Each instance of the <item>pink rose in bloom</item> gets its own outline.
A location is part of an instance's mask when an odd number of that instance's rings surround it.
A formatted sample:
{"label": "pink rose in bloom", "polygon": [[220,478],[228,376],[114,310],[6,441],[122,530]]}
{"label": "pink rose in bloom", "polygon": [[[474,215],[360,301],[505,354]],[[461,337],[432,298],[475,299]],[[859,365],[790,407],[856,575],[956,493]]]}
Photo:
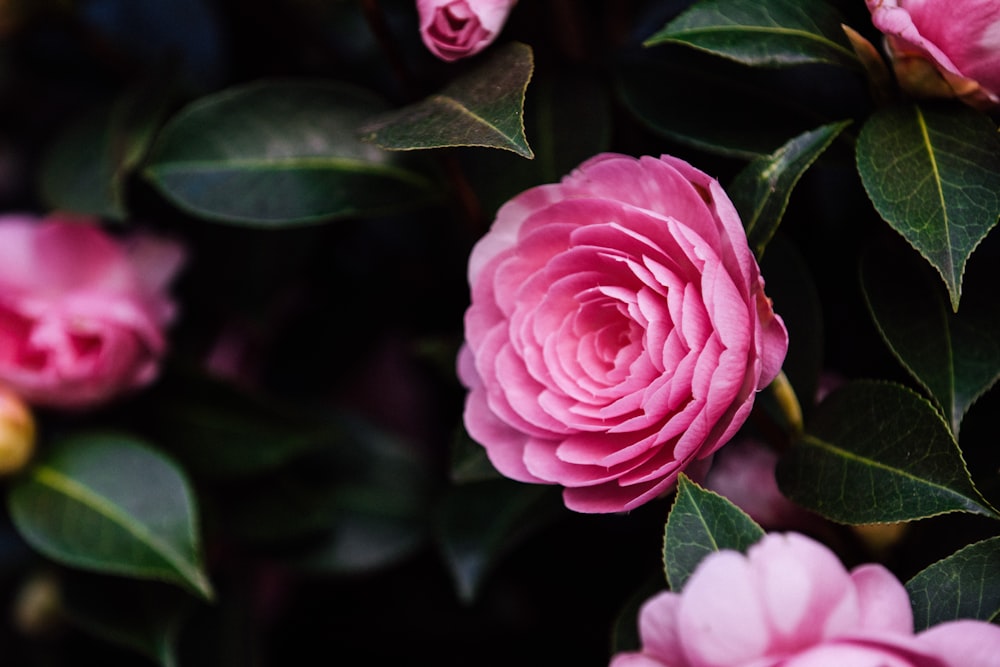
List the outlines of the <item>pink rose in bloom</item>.
{"label": "pink rose in bloom", "polygon": [[885,35],[886,43],[900,85],[915,96],[958,97],[970,105],[984,110],[1000,106],[1000,3],[995,0],[866,0],[874,25]]}
{"label": "pink rose in bloom", "polygon": [[663,592],[646,601],[640,612],[641,651],[616,654],[610,667],[995,667],[1000,659],[1000,627],[985,622],[969,620],[949,621],[914,635],[912,611],[905,587],[883,566],[869,563],[848,572],[829,548],[799,533],[769,534],[743,554],[733,551],[718,551],[703,559],[680,593]]}
{"label": "pink rose in bloom", "polygon": [[501,30],[516,0],[417,0],[416,4],[419,16],[421,37],[427,48],[440,59],[450,62],[479,53],[494,41]]}
{"label": "pink rose in bloom", "polygon": [[0,379],[32,404],[65,408],[82,408],[103,402],[123,391],[145,385],[154,379],[165,345],[162,329],[171,321],[175,310],[164,289],[184,260],[180,245],[140,234],[122,242],[106,234],[93,220],[56,214],[40,220],[27,215],[0,215]]}
{"label": "pink rose in bloom", "polygon": [[466,344],[459,354],[459,375],[469,389],[464,418],[470,436],[484,446],[493,465],[504,475],[520,481],[563,485],[566,506],[580,512],[614,512],[632,509],[670,490],[680,470],[697,473],[707,468],[708,457],[736,433],[750,412],[756,391],[766,386],[780,370],[788,344],[786,328],[773,312],[737,213],[718,182],[679,159],[602,154],[587,161],[560,183],[530,188],[502,206],[491,229],[472,250],[469,267],[472,301],[465,317]]}

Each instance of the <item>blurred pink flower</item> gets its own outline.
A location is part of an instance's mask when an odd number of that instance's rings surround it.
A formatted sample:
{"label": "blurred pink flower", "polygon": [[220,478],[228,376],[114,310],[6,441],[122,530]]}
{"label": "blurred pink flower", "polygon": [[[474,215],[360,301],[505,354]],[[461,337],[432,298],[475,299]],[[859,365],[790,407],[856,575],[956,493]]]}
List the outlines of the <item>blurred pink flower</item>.
{"label": "blurred pink flower", "polygon": [[875,27],[885,34],[886,45],[901,87],[916,97],[958,97],[975,108],[988,109],[1000,106],[1000,3],[995,0],[866,0]]}
{"label": "blurred pink flower", "polygon": [[183,249],[175,243],[138,233],[123,242],[108,235],[91,219],[55,214],[40,220],[28,215],[0,215],[0,379],[32,404],[65,408],[82,408],[101,403],[124,391],[144,385],[155,379],[165,346],[163,329],[174,317],[174,306],[164,291],[183,261]]}
{"label": "blurred pink flower", "polygon": [[426,47],[440,59],[451,62],[479,53],[495,40],[502,28],[516,0],[417,0],[421,36]]}
{"label": "blurred pink flower", "polygon": [[563,485],[566,506],[580,512],[614,512],[632,509],[670,490],[681,470],[706,468],[708,458],[737,432],[749,414],[756,393],[779,373],[788,345],[786,329],[772,309],[736,210],[717,181],[678,159],[603,154],[588,160],[560,183],[530,188],[502,206],[491,229],[474,247],[468,268],[473,300],[465,316],[466,343],[459,355],[459,375],[470,390],[465,409],[465,426],[502,474],[520,481]]}
{"label": "blurred pink flower", "polygon": [[778,454],[764,443],[753,438],[744,438],[732,442],[716,454],[704,482],[705,487],[722,495],[741,508],[755,521],[766,529],[788,529],[805,530],[819,523],[819,518],[789,500],[779,490],[775,475]]}
{"label": "blurred pink flower", "polygon": [[611,667],[839,667],[851,666],[910,667],[996,667],[1000,653],[1000,627],[985,622],[966,620],[947,622],[914,635],[912,610],[905,587],[880,564],[864,564],[848,572],[827,546],[796,533],[766,535],[744,555],[727,549],[707,556],[694,571],[681,593],[663,592],[646,601],[639,614],[642,651],[619,653],[611,661]]}

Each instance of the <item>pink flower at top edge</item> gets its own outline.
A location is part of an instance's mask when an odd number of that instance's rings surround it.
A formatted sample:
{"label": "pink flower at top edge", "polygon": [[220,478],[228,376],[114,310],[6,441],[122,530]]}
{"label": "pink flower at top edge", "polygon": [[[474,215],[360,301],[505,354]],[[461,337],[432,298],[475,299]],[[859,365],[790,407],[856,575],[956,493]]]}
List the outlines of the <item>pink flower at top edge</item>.
{"label": "pink flower at top edge", "polygon": [[147,384],[154,379],[166,347],[164,328],[174,319],[175,306],[167,294],[168,285],[183,263],[184,251],[177,243],[137,232],[122,241],[108,234],[93,219],[57,213],[41,219],[19,214],[0,215],[0,380],[34,405],[79,409],[100,404],[121,393]]}
{"label": "pink flower at top edge", "polygon": [[749,549],[746,555],[726,550],[710,554],[699,564],[681,592],[662,592],[649,599],[641,608],[639,621],[642,649],[618,654],[611,659],[611,667],[844,667],[858,665],[886,667],[996,667],[1000,653],[1000,627],[973,620],[949,621],[914,635],[912,611],[905,587],[881,564],[864,564],[848,572],[829,548],[798,533],[771,533]]}
{"label": "pink flower at top edge", "polygon": [[469,389],[464,418],[469,435],[483,446],[496,469],[517,481],[563,485],[566,506],[582,513],[627,511],[669,491],[681,470],[698,477],[714,452],[732,437],[748,417],[756,394],[777,375],[787,350],[787,331],[763,292],[763,282],[737,212],[717,181],[679,159],[603,154],[590,159],[557,184],[536,187],[519,194],[501,208],[490,231],[475,245],[468,263],[472,302],[465,316],[465,340],[458,362],[459,377]]}
{"label": "pink flower at top edge", "polygon": [[516,0],[417,0],[420,33],[425,46],[440,59],[450,62],[477,54],[491,44],[501,31]]}
{"label": "pink flower at top edge", "polygon": [[1000,108],[1000,3],[993,0],[866,0],[874,25],[885,35],[886,45],[901,88],[918,97],[956,97],[974,107],[985,110]]}

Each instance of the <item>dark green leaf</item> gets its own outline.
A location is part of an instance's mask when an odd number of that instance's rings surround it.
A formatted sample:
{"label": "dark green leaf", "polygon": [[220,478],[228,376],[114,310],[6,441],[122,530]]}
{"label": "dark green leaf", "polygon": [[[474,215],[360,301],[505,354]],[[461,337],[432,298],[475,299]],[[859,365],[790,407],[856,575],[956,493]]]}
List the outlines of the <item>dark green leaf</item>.
{"label": "dark green leaf", "polygon": [[978,244],[996,224],[1000,213],[1000,137],[993,122],[985,115],[960,106],[948,107],[914,105],[880,110],[871,116],[862,128],[857,145],[857,163],[864,187],[880,215],[937,269],[949,291],[953,310],[958,311],[966,262]]}
{"label": "dark green leaf", "polygon": [[160,446],[181,461],[187,469],[204,476],[231,479],[264,473],[320,448],[341,436],[336,424],[285,406],[266,396],[259,395],[205,375],[172,373],[165,375],[143,399],[140,426],[155,436]]}
{"label": "dark green leaf", "polygon": [[520,192],[536,185],[557,182],[586,159],[609,149],[612,123],[609,91],[592,73],[561,69],[555,76],[542,74],[533,80],[525,102],[525,130],[536,156],[529,162],[508,151],[466,151],[458,156],[464,173],[477,194],[485,213],[490,216],[505,202]]}
{"label": "dark green leaf", "polygon": [[266,547],[299,542],[305,546],[286,553],[288,562],[315,571],[347,573],[374,570],[405,557],[424,544],[428,538],[429,476],[426,463],[413,444],[390,434],[351,414],[330,415],[332,437],[323,448],[282,468],[263,478],[250,478],[241,486],[232,488],[225,501],[227,527],[243,539]]}
{"label": "dark green leaf", "polygon": [[672,590],[681,591],[687,580],[704,557],[721,549],[730,549],[742,552],[764,536],[764,531],[743,511],[724,497],[702,488],[682,474],[679,478],[677,495],[666,522],[664,546],[664,561],[666,577]]}
{"label": "dark green leaf", "polygon": [[1000,537],[994,537],[965,547],[953,554],[925,568],[906,583],[913,609],[915,630],[919,632],[940,623],[960,619],[973,619],[990,622],[1000,618],[1000,580],[996,577],[1000,570]]}
{"label": "dark green leaf", "polygon": [[850,524],[878,523],[919,519],[949,512],[961,511],[997,517],[973,484],[961,454],[947,425],[929,402],[905,387],[889,383],[858,381],[845,385],[828,396],[815,410],[806,425],[806,434],[780,460],[777,471],[779,487],[794,502],[832,520]]}
{"label": "dark green leaf", "polygon": [[463,146],[473,146],[506,149],[529,159],[534,156],[524,134],[523,110],[526,90],[533,71],[533,55],[530,47],[520,43],[512,43],[493,53],[485,63],[473,71],[460,77],[439,93],[417,103],[373,119],[360,129],[363,139],[390,150],[407,150]]}
{"label": "dark green leaf", "polygon": [[128,217],[125,188],[127,179],[143,160],[153,139],[155,131],[165,114],[166,94],[161,90],[140,89],[123,95],[112,104],[89,111],[67,127],[56,139],[45,155],[41,169],[41,193],[47,205],[52,208],[99,216],[121,221]]}
{"label": "dark green leaf", "polygon": [[863,80],[847,70],[826,65],[809,65],[788,69],[753,68],[675,44],[666,44],[630,57],[618,68],[618,91],[626,108],[658,134],[693,147],[718,154],[748,159],[773,153],[793,137],[823,125],[868,112],[868,94]]}
{"label": "dark green leaf", "polygon": [[31,546],[52,559],[79,568],[127,576],[160,580],[181,585],[205,598],[212,598],[211,586],[203,568],[196,504],[184,474],[173,462],[141,442],[127,436],[105,434],[80,435],[52,444],[26,474],[12,485],[8,498],[11,515],[19,532]]}
{"label": "dark green leaf", "polygon": [[821,127],[793,138],[772,154],[756,158],[739,173],[727,189],[743,221],[750,245],[759,259],[781,221],[793,189],[804,173],[851,121],[844,121]]}
{"label": "dark green leaf", "polygon": [[560,496],[552,486],[519,484],[503,479],[452,486],[439,504],[435,520],[440,545],[460,597],[468,602],[474,600],[485,577],[501,557],[520,540],[564,511]]}
{"label": "dark green leaf", "polygon": [[679,42],[750,65],[765,66],[787,66],[818,62],[851,66],[858,66],[855,54],[841,27],[843,19],[836,9],[822,0],[700,0],[645,42],[647,46],[668,42]]}
{"label": "dark green leaf", "polygon": [[218,221],[263,226],[278,226],[327,220],[342,217],[386,214],[425,203],[431,195],[430,182],[423,175],[401,166],[393,155],[360,142],[355,134],[362,121],[385,108],[385,104],[368,92],[347,85],[320,81],[263,81],[235,87],[195,101],[172,118],[160,134],[144,174],[173,203],[196,216]]}
{"label": "dark green leaf", "polygon": [[[824,345],[823,315],[817,290],[810,268],[796,246],[779,232],[772,240],[760,265],[762,274],[766,282],[765,293],[773,300],[775,312],[781,316],[789,333],[789,346],[782,368],[792,385],[804,411],[811,409],[816,395],[823,363]],[[763,408],[768,409],[773,393],[767,391],[757,394]],[[773,414],[780,416],[780,411]]]}
{"label": "dark green leaf", "polygon": [[75,572],[63,577],[62,598],[65,612],[73,623],[94,636],[140,653],[164,667],[173,667],[178,664],[177,645],[182,625],[193,610],[192,599],[179,591],[149,582],[139,582],[79,572]]}
{"label": "dark green leaf", "polygon": [[919,383],[924,386],[937,403],[957,438],[963,417],[971,405],[1000,379],[1000,308],[995,299],[989,299],[985,306],[974,309],[975,304],[965,304],[958,314],[953,312],[943,291],[925,263],[902,256],[869,253],[863,260],[861,275],[865,297],[878,330],[893,353]]}

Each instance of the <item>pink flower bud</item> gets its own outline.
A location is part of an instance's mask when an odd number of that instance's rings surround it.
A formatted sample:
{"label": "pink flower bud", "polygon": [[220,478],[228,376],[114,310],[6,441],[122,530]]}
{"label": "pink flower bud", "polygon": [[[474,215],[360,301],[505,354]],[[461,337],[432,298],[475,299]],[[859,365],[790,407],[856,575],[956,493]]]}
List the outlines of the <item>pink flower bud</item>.
{"label": "pink flower bud", "polygon": [[420,20],[420,30],[423,41],[429,50],[442,60],[450,62],[479,53],[494,41],[501,30],[516,0],[417,0],[416,4]]}
{"label": "pink flower bud", "polygon": [[915,97],[955,97],[976,108],[987,110],[1000,107],[1000,4],[994,0],[866,0],[874,25],[885,34],[886,45],[900,86]]}
{"label": "pink flower bud", "polygon": [[0,475],[8,475],[18,472],[28,463],[35,449],[36,435],[35,421],[28,407],[19,396],[7,388],[0,386]]}

